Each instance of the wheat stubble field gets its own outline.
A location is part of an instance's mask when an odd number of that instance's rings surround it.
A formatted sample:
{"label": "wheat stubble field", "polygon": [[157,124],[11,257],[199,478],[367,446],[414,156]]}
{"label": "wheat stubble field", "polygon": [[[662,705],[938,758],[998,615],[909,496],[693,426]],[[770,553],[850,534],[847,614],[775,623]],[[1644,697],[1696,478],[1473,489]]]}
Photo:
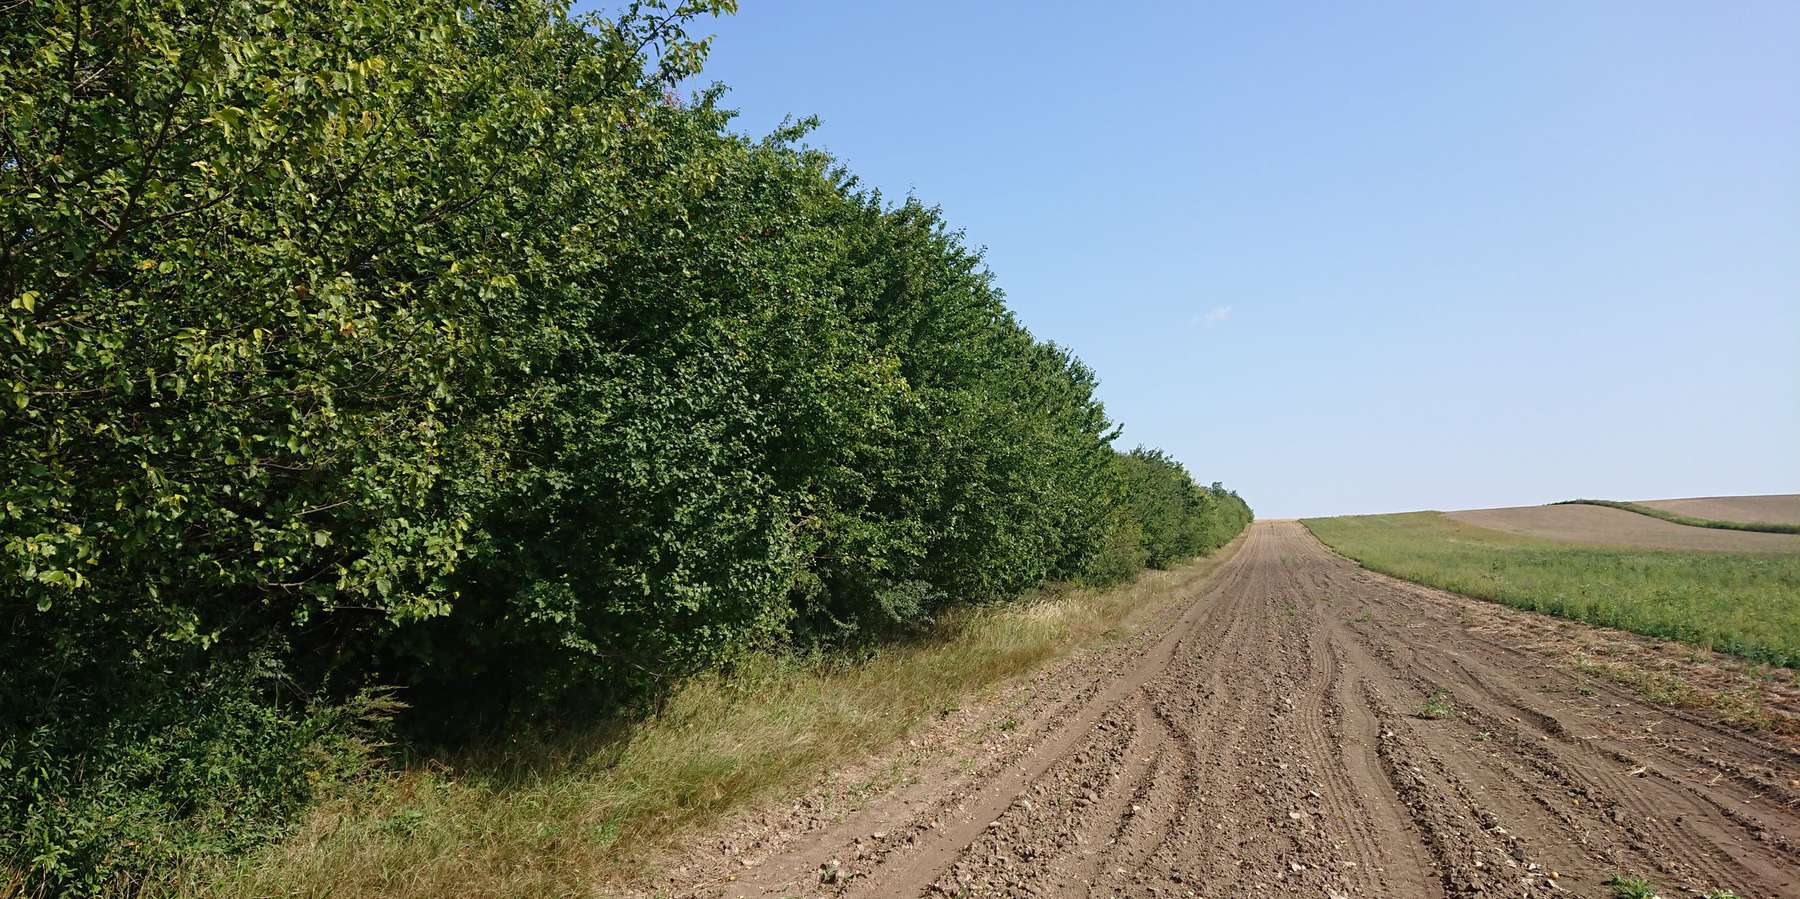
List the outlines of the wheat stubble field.
{"label": "wheat stubble field", "polygon": [[1522,535],[1570,542],[1687,551],[1741,553],[1800,553],[1800,535],[1727,530],[1679,524],[1617,508],[1580,504],[1552,505],[1487,509],[1447,513],[1450,518],[1477,526]]}
{"label": "wheat stubble field", "polygon": [[[1616,896],[1653,884],[1665,895],[1768,897],[1800,895],[1800,756],[1792,717],[1800,707],[1792,672],[1658,639],[1506,607],[1378,574],[1337,555],[1297,521],[1257,521],[1238,552],[1201,585],[1120,641],[1058,662],[1012,689],[952,715],[852,777],[827,778],[798,802],[739,816],[639,884],[644,895],[738,896],[1113,895],[1154,896]],[[1735,717],[1692,696],[1728,696],[1754,704],[1754,715]],[[1649,689],[1671,678],[1690,694]],[[875,769],[890,773],[880,786],[862,778]]]}

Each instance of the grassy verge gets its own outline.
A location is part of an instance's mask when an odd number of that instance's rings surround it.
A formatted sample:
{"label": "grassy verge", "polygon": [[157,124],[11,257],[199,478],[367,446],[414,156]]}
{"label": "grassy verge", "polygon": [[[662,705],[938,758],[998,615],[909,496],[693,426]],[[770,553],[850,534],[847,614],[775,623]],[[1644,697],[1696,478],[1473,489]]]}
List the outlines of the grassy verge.
{"label": "grassy verge", "polygon": [[624,730],[491,749],[483,754],[435,761],[319,806],[293,838],[224,872],[207,872],[205,896],[284,896],[393,897],[585,895],[629,879],[691,829],[753,802],[797,791],[822,773],[881,749],[975,690],[999,684],[1073,648],[1116,636],[1135,616],[1187,595],[1241,544],[1241,539],[1204,559],[1109,590],[1072,589],[1048,592],[1033,602],[969,609],[941,622],[929,637],[889,648],[860,664],[772,657],[690,684],[655,718]]}
{"label": "grassy verge", "polygon": [[1634,548],[1574,545],[1495,531],[1459,522],[1432,511],[1397,515],[1305,519],[1304,524],[1328,546],[1374,570],[1470,596],[1604,626],[1697,645],[1779,666],[1800,666],[1800,555],[1689,553]]}
{"label": "grassy verge", "polygon": [[1800,534],[1800,524],[1772,522],[1737,522],[1693,517],[1630,502],[1592,499],[1575,499],[1556,504],[1581,504],[1601,506],[1624,510],[1684,525],[1719,529],[1790,534]]}

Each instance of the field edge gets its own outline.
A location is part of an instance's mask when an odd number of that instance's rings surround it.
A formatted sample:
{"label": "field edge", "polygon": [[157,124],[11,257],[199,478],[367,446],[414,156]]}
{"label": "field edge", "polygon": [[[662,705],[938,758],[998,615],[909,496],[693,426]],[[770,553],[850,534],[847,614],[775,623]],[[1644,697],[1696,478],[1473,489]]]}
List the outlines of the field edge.
{"label": "field edge", "polygon": [[[1634,689],[1644,699],[1667,707],[1703,711],[1740,730],[1775,734],[1787,741],[1791,751],[1800,751],[1800,713],[1787,707],[1795,705],[1789,696],[1770,701],[1770,684],[1785,681],[1791,689],[1800,687],[1800,669],[1771,664],[1705,645],[1571,617],[1409,576],[1402,568],[1359,558],[1329,541],[1313,525],[1324,518],[1297,519],[1309,535],[1327,551],[1372,574],[1467,599],[1604,633],[1614,640],[1637,644],[1645,651],[1635,657],[1611,652],[1595,655],[1573,654],[1565,660],[1568,669]],[[1434,514],[1465,528],[1489,531],[1504,539],[1519,536],[1459,521],[1434,512],[1401,514]],[[1688,651],[1674,654],[1652,651],[1679,645]],[[1344,518],[1371,518],[1392,516],[1332,516]],[[1799,688],[1785,691],[1800,694]]]}

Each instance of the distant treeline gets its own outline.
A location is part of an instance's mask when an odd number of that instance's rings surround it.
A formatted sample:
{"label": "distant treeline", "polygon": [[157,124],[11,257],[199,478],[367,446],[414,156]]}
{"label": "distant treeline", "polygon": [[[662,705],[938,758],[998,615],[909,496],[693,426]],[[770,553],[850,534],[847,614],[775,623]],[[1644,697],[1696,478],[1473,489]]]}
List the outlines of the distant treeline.
{"label": "distant treeline", "polygon": [[554,4],[404,0],[21,0],[0,15],[0,309],[0,582],[7,621],[0,639],[0,876],[74,892],[129,886],[135,872],[197,854],[234,852],[279,835],[322,785],[358,771],[371,736],[396,723],[407,740],[457,741],[505,727],[647,711],[680,679],[751,652],[866,645],[916,629],[949,604],[1008,600],[1049,581],[1108,583],[1218,547],[1249,523],[1246,503],[1155,450],[1118,453],[1090,371],[1064,349],[1036,340],[1009,313],[976,252],[928,205],[886,201],[801,140],[804,124],[756,141],[732,133],[716,89],[683,103],[671,91],[705,55],[683,25],[729,1],[640,6],[618,18],[575,20]]}

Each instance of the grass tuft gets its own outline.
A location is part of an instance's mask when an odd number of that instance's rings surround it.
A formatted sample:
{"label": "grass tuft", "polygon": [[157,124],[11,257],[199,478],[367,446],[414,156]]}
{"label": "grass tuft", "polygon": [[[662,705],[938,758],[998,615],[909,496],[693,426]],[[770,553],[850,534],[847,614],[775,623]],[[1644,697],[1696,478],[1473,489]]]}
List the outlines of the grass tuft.
{"label": "grass tuft", "polygon": [[1451,717],[1455,714],[1449,693],[1442,690],[1433,692],[1426,700],[1419,713],[1419,717],[1428,720],[1438,720]]}
{"label": "grass tuft", "polygon": [[1657,899],[1659,895],[1654,884],[1646,878],[1639,876],[1628,876],[1615,873],[1604,884],[1611,889],[1614,899]]}

